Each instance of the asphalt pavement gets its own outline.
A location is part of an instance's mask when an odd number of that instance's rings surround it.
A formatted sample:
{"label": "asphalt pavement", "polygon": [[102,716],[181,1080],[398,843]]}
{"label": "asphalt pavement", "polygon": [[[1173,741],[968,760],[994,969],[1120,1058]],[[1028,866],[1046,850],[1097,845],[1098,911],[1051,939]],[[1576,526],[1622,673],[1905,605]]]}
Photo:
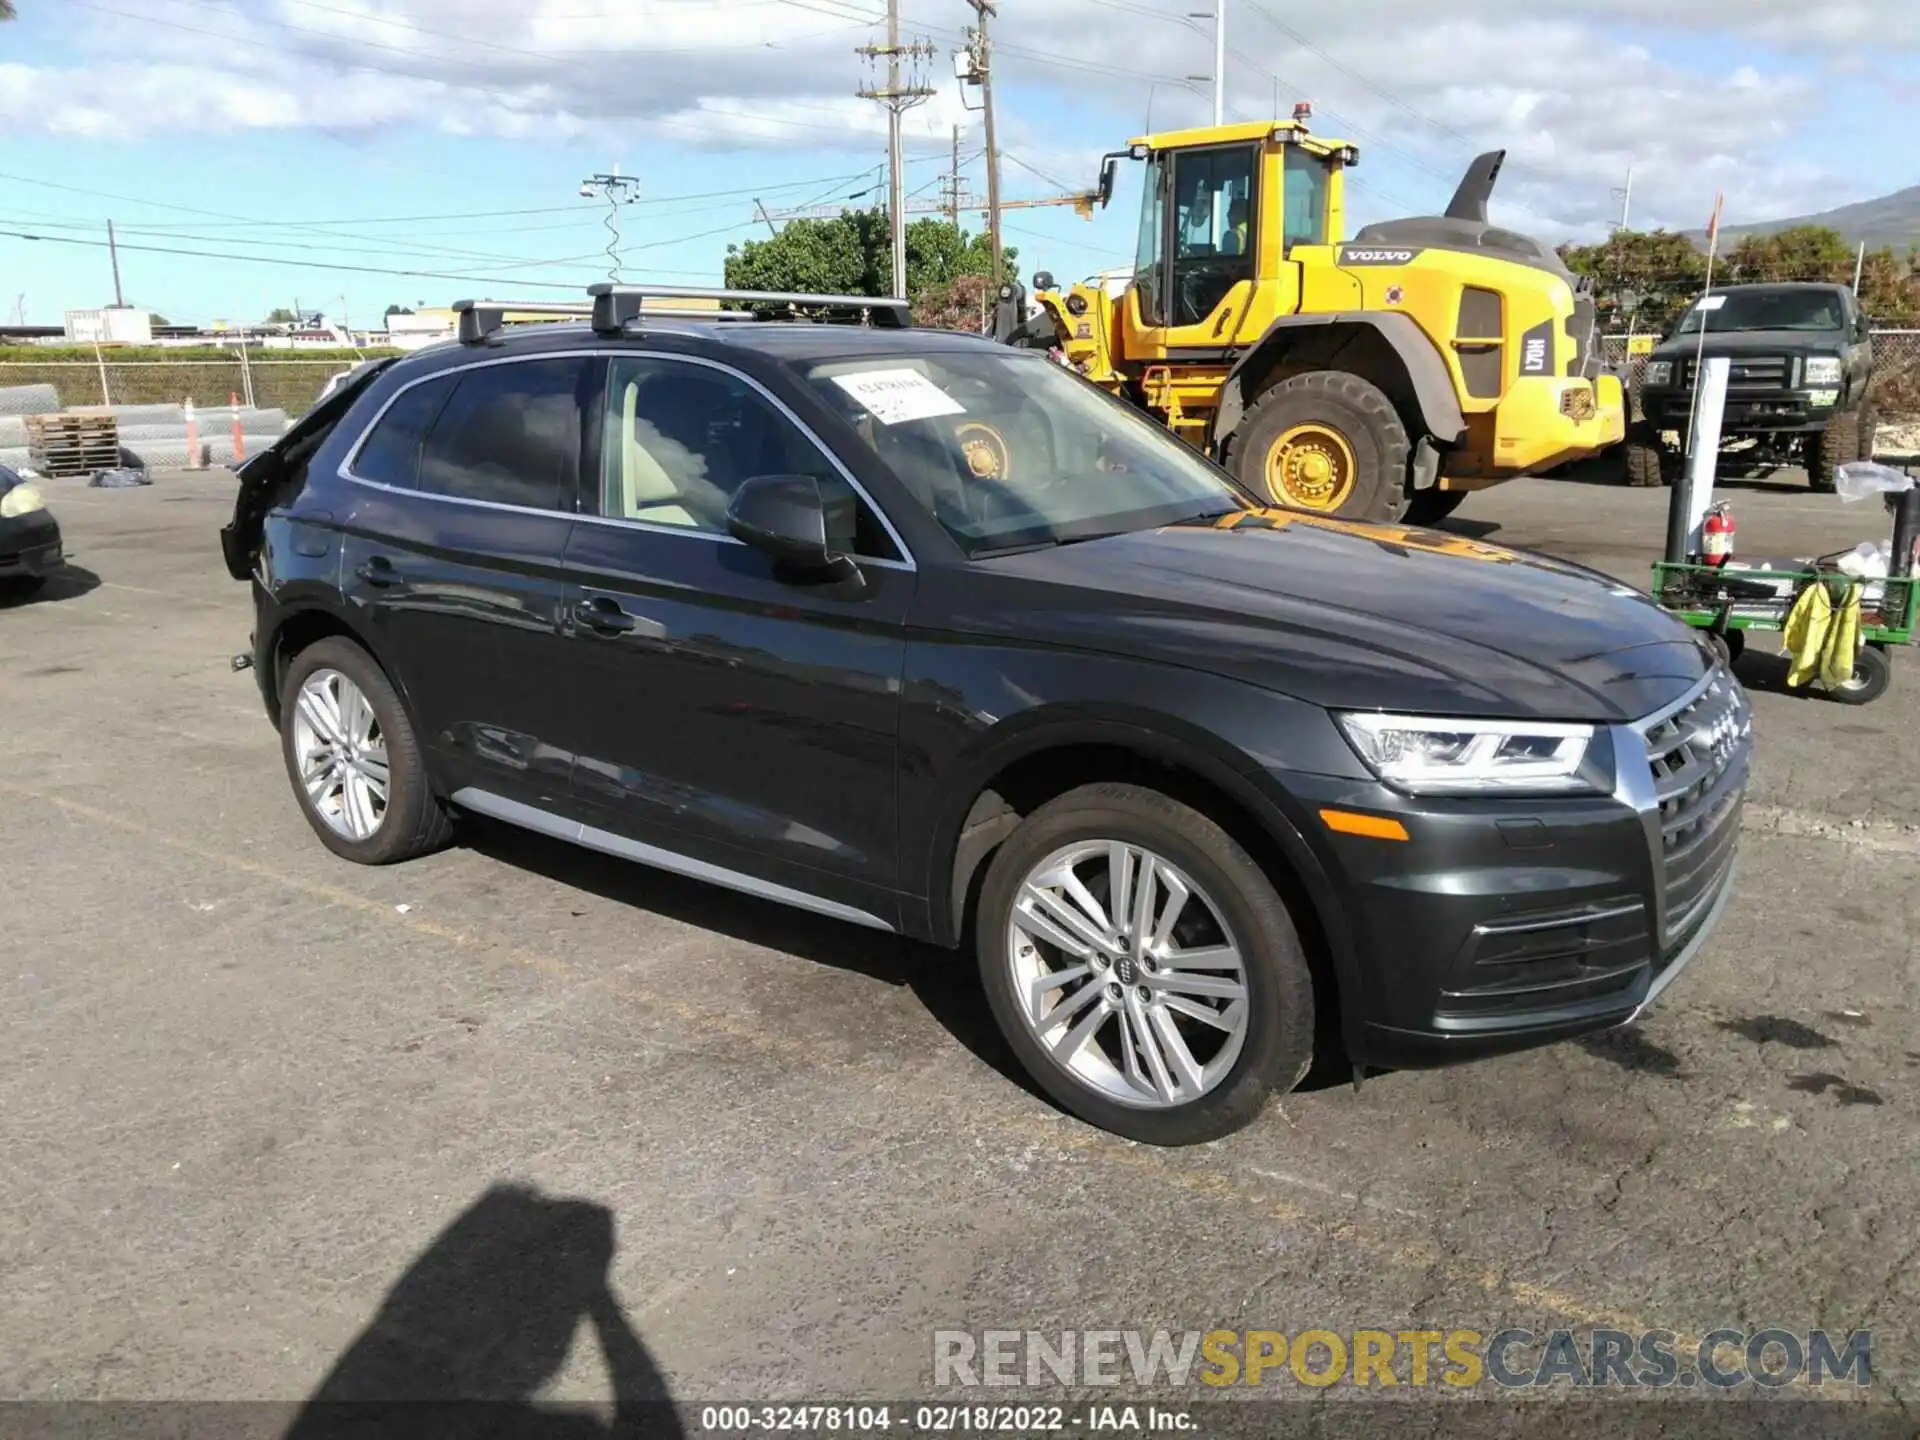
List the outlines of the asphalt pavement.
{"label": "asphalt pavement", "polygon": [[[216,547],[232,480],[164,473],[146,490],[47,485],[75,565],[36,602],[0,610],[0,851],[7,883],[0,949],[0,1399],[299,1399],[354,1390],[341,1357],[386,1353],[366,1337],[404,1333],[427,1393],[602,1400],[613,1389],[690,1401],[927,1396],[936,1330],[1525,1329],[1872,1329],[1874,1395],[1895,1398],[1917,1379],[1920,1129],[1913,900],[1920,877],[1920,659],[1898,656],[1892,693],[1865,709],[1783,692],[1774,656],[1747,656],[1759,745],[1736,899],[1692,969],[1633,1029],[1492,1062],[1296,1093],[1230,1140],[1174,1153],[1126,1144],[1061,1116],[1019,1081],[962,958],[491,827],[470,826],[455,849],[399,868],[357,869],[324,851],[297,812],[251,677],[227,669],[251,628],[247,590],[226,577]],[[1570,556],[1641,584],[1664,531],[1664,493],[1530,480],[1471,498],[1452,529]],[[1734,487],[1742,553],[1807,554],[1881,534],[1884,518],[1786,480]]]}

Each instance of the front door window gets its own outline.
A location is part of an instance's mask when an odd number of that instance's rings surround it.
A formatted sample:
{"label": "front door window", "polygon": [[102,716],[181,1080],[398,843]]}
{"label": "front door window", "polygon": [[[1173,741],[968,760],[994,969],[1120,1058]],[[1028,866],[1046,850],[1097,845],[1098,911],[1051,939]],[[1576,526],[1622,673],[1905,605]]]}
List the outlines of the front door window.
{"label": "front door window", "polygon": [[1178,154],[1173,175],[1175,198],[1171,324],[1176,327],[1205,322],[1236,283],[1254,277],[1254,186],[1259,149],[1249,145],[1203,149]]}

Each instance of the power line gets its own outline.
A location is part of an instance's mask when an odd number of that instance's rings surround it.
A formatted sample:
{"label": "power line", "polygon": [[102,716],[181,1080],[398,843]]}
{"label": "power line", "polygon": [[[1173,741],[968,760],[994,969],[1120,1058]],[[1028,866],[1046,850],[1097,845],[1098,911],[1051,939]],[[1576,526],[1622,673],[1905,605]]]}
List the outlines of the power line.
{"label": "power line", "polygon": [[1314,44],[1298,31],[1277,16],[1258,0],[1246,0],[1247,4],[1276,28],[1291,38],[1303,48],[1318,56],[1330,66],[1405,113],[1471,149],[1477,143],[1461,132],[1427,115],[1395,94],[1344,63],[1324,49]]}
{"label": "power line", "polygon": [[[120,250],[242,262],[270,264],[299,269],[320,269],[395,277],[453,280],[476,284],[513,284],[574,292],[581,289],[579,284],[482,275],[466,272],[441,272],[344,264],[322,261],[287,261],[275,257],[192,250],[171,247],[120,244]],[[0,235],[32,242],[70,245],[101,249],[107,248],[107,241],[63,236],[49,236],[1,228]],[[665,245],[702,237],[690,236],[656,243]]]}

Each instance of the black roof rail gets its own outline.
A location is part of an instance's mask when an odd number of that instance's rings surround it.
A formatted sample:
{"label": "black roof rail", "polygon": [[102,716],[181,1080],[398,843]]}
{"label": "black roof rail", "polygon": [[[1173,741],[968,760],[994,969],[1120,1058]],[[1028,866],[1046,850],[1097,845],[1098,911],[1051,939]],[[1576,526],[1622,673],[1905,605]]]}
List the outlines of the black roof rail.
{"label": "black roof rail", "polygon": [[573,302],[534,301],[518,302],[464,299],[455,301],[451,307],[458,317],[457,336],[461,344],[479,344],[504,327],[506,313],[585,318],[592,315],[594,309],[589,305]]}
{"label": "black roof rail", "polygon": [[[672,299],[730,302],[785,309],[793,313],[805,310],[829,310],[866,324],[887,328],[909,328],[913,325],[908,301],[897,298],[678,286],[624,285],[601,282],[588,287],[593,300],[592,325],[597,333],[618,334],[633,319],[666,313],[656,309],[643,309],[643,300]],[[702,311],[690,312],[705,318],[729,318],[742,312]]]}

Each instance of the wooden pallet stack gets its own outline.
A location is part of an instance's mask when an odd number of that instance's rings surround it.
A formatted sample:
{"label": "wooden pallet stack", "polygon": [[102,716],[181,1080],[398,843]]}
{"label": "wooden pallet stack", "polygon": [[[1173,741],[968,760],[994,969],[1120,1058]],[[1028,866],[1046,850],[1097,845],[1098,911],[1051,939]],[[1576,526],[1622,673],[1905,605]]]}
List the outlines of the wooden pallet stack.
{"label": "wooden pallet stack", "polygon": [[30,465],[44,475],[55,477],[84,476],[118,465],[120,452],[117,418],[113,415],[58,413],[25,417]]}

